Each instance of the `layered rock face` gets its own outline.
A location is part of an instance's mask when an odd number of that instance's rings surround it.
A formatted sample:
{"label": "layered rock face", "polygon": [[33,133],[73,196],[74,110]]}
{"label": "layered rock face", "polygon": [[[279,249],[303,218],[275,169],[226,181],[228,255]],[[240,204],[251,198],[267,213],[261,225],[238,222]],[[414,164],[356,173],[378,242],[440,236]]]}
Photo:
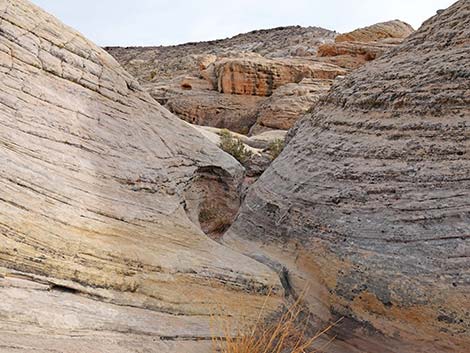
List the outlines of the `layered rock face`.
{"label": "layered rock face", "polygon": [[227,128],[235,132],[247,134],[252,126],[256,124],[257,114],[261,104],[280,86],[289,83],[297,83],[306,77],[331,78],[345,73],[344,69],[322,62],[314,61],[318,45],[333,41],[335,32],[313,27],[285,27],[266,30],[256,31],[217,41],[186,44],[170,47],[126,48],[105,48],[122,63],[129,72],[136,76],[150,94],[171,111],[190,123],[220,128]]}
{"label": "layered rock face", "polygon": [[414,32],[414,29],[406,23],[398,20],[380,23],[339,35],[335,39],[335,43],[328,43],[323,45],[318,48],[318,56],[328,58],[327,60],[342,67],[350,69],[354,69],[363,65],[368,61],[374,60],[387,51],[390,50]]}
{"label": "layered rock face", "polygon": [[335,39],[335,43],[346,42],[366,42],[377,41],[387,39],[402,39],[407,37],[413,33],[414,29],[408,24],[399,20],[390,21],[374,24],[374,25],[358,29],[348,33],[338,35]]}
{"label": "layered rock face", "polygon": [[[210,192],[229,193],[216,206],[235,211],[243,169],[235,160],[207,141],[201,134],[157,104],[110,55],[25,0],[0,0],[0,288],[1,294],[0,351],[42,352],[65,351],[135,352],[136,348],[162,352],[196,352],[206,350],[210,345],[210,317],[218,307],[228,315],[246,314],[255,318],[266,301],[264,295],[272,285],[281,292],[278,276],[266,267],[208,239],[199,228],[193,214],[214,196]],[[275,294],[268,302],[268,312],[277,308],[278,300]]]}
{"label": "layered rock face", "polygon": [[319,79],[304,79],[298,83],[294,83],[286,84],[279,88],[265,101],[258,105],[256,112],[256,123],[251,127],[250,134],[256,134],[265,130],[287,130],[291,128],[300,117],[319,101],[319,99],[327,93],[333,83],[333,80]]}
{"label": "layered rock face", "polygon": [[346,316],[337,329],[337,343],[350,352],[465,352],[470,345],[470,176],[470,1],[462,0],[428,21],[400,46],[338,82],[323,101],[291,131],[290,144],[250,190],[236,221],[225,237],[226,242],[274,268],[285,268],[292,291],[299,292],[308,284],[310,288],[306,298],[312,312],[322,319]]}
{"label": "layered rock face", "polygon": [[218,89],[220,93],[225,93],[246,95],[271,96],[276,89],[289,83],[298,83],[306,78],[330,80],[340,75],[346,74],[346,71],[334,65],[323,63],[294,61],[290,60],[275,61],[258,57],[260,58],[238,59],[224,59],[216,62],[215,68]]}
{"label": "layered rock face", "polygon": [[290,26],[263,30],[258,30],[247,33],[240,34],[230,38],[206,42],[188,43],[174,46],[144,47],[110,47],[104,48],[118,59],[129,72],[143,82],[148,81],[151,72],[155,70],[155,75],[161,81],[174,78],[192,72],[196,72],[202,68],[206,67],[218,57],[224,57],[237,56],[241,53],[255,53],[267,58],[305,57],[310,56],[315,57],[318,46],[334,40],[336,33],[329,30],[317,27],[310,27]]}
{"label": "layered rock face", "polygon": [[252,32],[219,41],[192,43],[169,47],[127,48],[106,48],[126,69],[136,77],[150,94],[171,111],[190,123],[228,129],[240,133],[254,133],[275,129],[290,129],[300,116],[307,112],[313,102],[317,102],[325,91],[300,82],[308,79],[323,80],[321,87],[331,86],[332,80],[378,57],[401,42],[413,30],[409,25],[397,20],[375,25],[339,36],[335,32],[313,27],[287,27]]}
{"label": "layered rock face", "polygon": [[232,131],[237,131],[243,133],[247,133],[249,129],[256,121],[256,113],[259,103],[264,100],[264,97],[256,96],[249,96],[222,94],[213,89],[213,82],[198,78],[190,78],[186,77],[174,80],[170,85],[166,83],[154,86],[150,89],[149,93],[172,112],[182,119],[194,125],[218,127],[226,128]]}

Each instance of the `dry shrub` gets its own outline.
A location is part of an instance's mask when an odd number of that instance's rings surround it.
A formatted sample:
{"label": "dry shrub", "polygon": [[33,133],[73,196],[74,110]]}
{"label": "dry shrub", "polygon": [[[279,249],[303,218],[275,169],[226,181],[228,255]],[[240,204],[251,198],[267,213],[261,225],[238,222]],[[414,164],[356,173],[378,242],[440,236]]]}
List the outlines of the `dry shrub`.
{"label": "dry shrub", "polygon": [[[303,315],[303,309],[300,298],[295,303],[288,308],[279,318],[270,323],[266,323],[261,320],[261,313],[255,324],[244,329],[237,328],[234,336],[233,329],[228,321],[222,326],[223,332],[223,337],[217,337],[213,336],[213,353],[311,353],[320,352],[328,346],[334,338],[327,339],[323,337],[326,333],[341,321],[341,319],[325,328],[313,334],[308,335],[309,328],[308,315]],[[321,337],[323,343],[318,342]]]}
{"label": "dry shrub", "polygon": [[221,217],[216,218],[211,226],[211,233],[222,234],[229,228],[232,222],[231,218],[227,216],[219,216]]}
{"label": "dry shrub", "polygon": [[222,129],[220,133],[220,142],[219,147],[226,152],[230,154],[235,158],[242,164],[248,161],[248,159],[252,156],[252,152],[248,150],[245,146],[242,141],[233,136],[227,129]]}
{"label": "dry shrub", "polygon": [[283,150],[285,146],[285,143],[283,139],[276,139],[270,143],[267,149],[269,154],[270,154],[272,160],[276,159],[280,154]]}

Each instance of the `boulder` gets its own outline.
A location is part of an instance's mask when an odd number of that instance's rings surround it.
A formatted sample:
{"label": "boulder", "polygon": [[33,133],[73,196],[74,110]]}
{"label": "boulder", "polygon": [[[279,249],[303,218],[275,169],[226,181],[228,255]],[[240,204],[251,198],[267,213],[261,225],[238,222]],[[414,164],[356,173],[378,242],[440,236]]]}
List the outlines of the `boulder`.
{"label": "boulder", "polygon": [[304,300],[320,321],[345,317],[334,330],[337,338],[330,350],[337,352],[465,352],[470,345],[470,157],[470,2],[461,0],[431,19],[395,49],[337,82],[325,99],[291,130],[287,147],[249,191],[236,221],[225,236],[226,243],[275,268],[286,268],[288,288],[295,294],[310,286]]}
{"label": "boulder", "polygon": [[[98,350],[105,352],[134,352],[140,344],[142,349],[165,352],[197,352],[204,345],[207,352],[211,317],[219,309],[228,317],[246,315],[248,321],[256,319],[262,307],[267,307],[266,315],[277,308],[282,288],[277,275],[265,266],[211,240],[202,232],[194,216],[212,199],[223,200],[216,205],[231,212],[239,206],[238,192],[244,172],[239,163],[205,139],[201,134],[162,107],[107,53],[26,0],[1,0],[0,5],[0,218],[0,287],[1,296],[0,351],[14,350],[43,352],[61,351],[72,352]],[[265,295],[273,285],[276,293],[266,301]]]}

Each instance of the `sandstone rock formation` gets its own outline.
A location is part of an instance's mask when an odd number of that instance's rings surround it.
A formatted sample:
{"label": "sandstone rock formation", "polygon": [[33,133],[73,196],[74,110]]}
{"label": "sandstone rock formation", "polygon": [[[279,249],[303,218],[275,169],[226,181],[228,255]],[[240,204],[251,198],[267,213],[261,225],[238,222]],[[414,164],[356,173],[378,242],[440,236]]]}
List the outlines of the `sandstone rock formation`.
{"label": "sandstone rock formation", "polygon": [[[251,157],[241,164],[245,167],[245,178],[243,187],[241,192],[242,198],[245,194],[246,188],[250,185],[266,170],[277,155],[272,154],[277,152],[272,149],[278,149],[280,151],[285,145],[285,139],[287,134],[287,130],[271,130],[247,137],[246,135],[229,132],[232,138],[237,139],[242,142],[244,147],[247,151],[251,152]],[[227,130],[203,126],[193,126],[198,130],[213,143],[219,146],[221,142],[221,133]]]}
{"label": "sandstone rock formation", "polygon": [[5,353],[53,353],[57,352],[76,353],[90,352],[109,353],[153,352],[164,353],[207,353],[211,351],[211,344],[207,339],[195,340],[196,337],[207,337],[208,331],[204,324],[204,317],[196,316],[182,318],[152,310],[148,310],[133,306],[118,305],[80,295],[59,286],[52,286],[23,278],[10,277],[0,279],[0,294],[2,299],[0,303],[0,352]]}
{"label": "sandstone rock formation", "polygon": [[[339,36],[334,32],[318,28],[287,27],[252,32],[217,41],[185,44],[171,47],[123,48],[114,47],[106,48],[129,72],[135,76],[152,96],[184,120],[196,124],[228,129],[241,133],[258,133],[267,129],[288,129],[325,93],[335,77],[342,75],[374,59],[395,46],[413,30],[409,25],[397,20],[375,25]],[[306,79],[324,80],[313,85],[301,81]]]}
{"label": "sandstone rock formation", "polygon": [[[285,140],[288,130],[271,130],[269,131],[263,132],[257,135],[253,135],[249,137],[245,135],[236,133],[231,133],[234,137],[242,141],[246,148],[252,151],[253,153],[258,154],[264,149],[268,148],[271,143],[277,140]],[[220,133],[224,130],[216,128],[204,126],[198,126],[194,125],[193,127],[196,129],[213,143],[217,145],[220,143]]]}
{"label": "sandstone rock formation", "polygon": [[142,82],[148,82],[152,70],[160,82],[189,73],[197,73],[200,69],[204,69],[218,57],[238,56],[239,53],[255,53],[267,58],[282,58],[300,56],[316,56],[316,48],[321,45],[334,40],[336,33],[332,31],[317,27],[288,26],[264,30],[258,30],[238,35],[230,38],[206,42],[188,43],[174,46],[144,47],[106,47],[105,49],[120,61],[128,71]]}
{"label": "sandstone rock formation", "polygon": [[[211,333],[210,318],[216,308],[222,308],[226,315],[248,314],[248,319],[256,317],[265,300],[264,295],[272,285],[281,293],[278,276],[262,264],[247,258],[207,238],[198,227],[198,211],[217,196],[217,207],[236,212],[238,196],[243,170],[235,160],[207,141],[201,134],[157,104],[110,55],[26,0],[0,0],[0,293],[0,350],[20,352],[79,352],[95,350],[102,352],[136,352],[136,344],[144,351],[175,352],[196,352],[205,347]],[[267,303],[268,313],[276,308],[279,302],[275,294]]]}
{"label": "sandstone rock formation", "polygon": [[237,219],[225,237],[226,242],[274,268],[285,268],[293,292],[300,292],[308,282],[311,287],[306,299],[312,311],[321,319],[345,316],[342,324],[337,327],[338,343],[343,342],[348,352],[466,352],[470,343],[470,159],[470,1],[462,0],[429,20],[400,46],[337,82],[326,98],[291,131],[290,144],[250,190]]}
{"label": "sandstone rock formation", "polygon": [[151,95],[172,112],[182,119],[193,124],[204,126],[221,127],[226,128],[232,131],[243,133],[247,133],[249,129],[256,121],[256,113],[259,103],[264,100],[264,97],[221,94],[212,88],[212,86],[208,81],[201,79],[194,79],[180,78],[173,80],[171,84],[165,83],[153,86],[149,91]]}
{"label": "sandstone rock formation", "polygon": [[266,100],[258,105],[255,115],[256,123],[251,127],[250,134],[256,134],[265,130],[287,130],[294,126],[295,122],[313,106],[317,103],[320,98],[327,93],[333,83],[333,80],[321,79],[304,79],[298,83],[292,83],[286,84],[280,87]]}
{"label": "sandstone rock formation", "polygon": [[318,48],[318,56],[328,58],[327,61],[349,69],[354,69],[363,65],[368,61],[374,60],[387,51],[399,44],[406,38],[413,33],[414,29],[406,23],[398,20],[380,23],[367,27],[355,30],[351,32],[339,35],[335,39],[335,43],[328,43],[323,45]]}
{"label": "sandstone rock formation", "polygon": [[217,81],[217,86],[220,93],[225,93],[246,95],[271,96],[276,89],[288,83],[298,83],[306,78],[331,80],[340,75],[346,74],[346,71],[334,65],[323,63],[294,60],[273,60],[260,58],[224,59],[215,62],[215,74]]}
{"label": "sandstone rock formation", "polygon": [[376,59],[386,52],[392,49],[402,42],[402,40],[392,39],[385,40],[372,42],[343,42],[323,45],[317,49],[319,58],[324,59],[328,62],[350,70],[358,68],[362,66],[368,62]]}
{"label": "sandstone rock formation", "polygon": [[168,47],[128,48],[105,48],[113,55],[140,81],[145,89],[159,102],[181,118],[194,124],[223,128],[246,134],[255,123],[261,103],[278,87],[286,83],[301,81],[305,77],[333,77],[338,74],[344,74],[344,70],[324,62],[313,62],[306,58],[314,58],[319,45],[333,41],[334,32],[314,27],[284,27],[267,30],[256,31],[217,41],[186,44]]}
{"label": "sandstone rock formation", "polygon": [[335,39],[335,43],[346,42],[370,42],[393,38],[400,39],[406,38],[414,32],[414,29],[408,24],[399,20],[378,23],[364,28],[357,29],[348,33],[338,35]]}
{"label": "sandstone rock formation", "polygon": [[336,76],[347,74],[346,70],[328,63],[289,59],[281,60],[266,59],[258,55],[245,55],[234,58],[221,58],[199,72],[203,78],[191,77],[178,77],[168,82],[153,84],[148,86],[149,93],[172,112],[184,120],[193,124],[222,128],[246,134],[252,129],[252,134],[267,129],[289,129],[299,117],[303,113],[328,90]]}

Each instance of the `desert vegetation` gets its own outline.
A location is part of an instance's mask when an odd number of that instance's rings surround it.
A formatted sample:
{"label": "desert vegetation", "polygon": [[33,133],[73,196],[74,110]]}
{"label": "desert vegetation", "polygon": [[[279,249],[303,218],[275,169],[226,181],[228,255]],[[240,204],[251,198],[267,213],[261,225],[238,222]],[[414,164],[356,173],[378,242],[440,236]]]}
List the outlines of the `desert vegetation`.
{"label": "desert vegetation", "polygon": [[252,152],[247,149],[243,142],[238,139],[231,134],[229,130],[223,129],[220,133],[220,142],[219,147],[223,150],[231,155],[241,163],[243,164],[247,162],[250,157],[252,156]]}
{"label": "desert vegetation", "polygon": [[[311,353],[322,352],[334,339],[334,337],[327,337],[328,332],[335,326],[340,324],[341,319],[330,325],[317,331],[312,331],[311,325],[309,319],[309,315],[305,315],[304,308],[302,304],[303,295],[288,307],[275,319],[265,321],[261,320],[262,311],[257,321],[253,324],[248,326],[242,324],[235,331],[228,321],[220,323],[223,333],[222,337],[213,336],[213,353]],[[232,332],[236,331],[235,336]]]}
{"label": "desert vegetation", "polygon": [[276,139],[270,143],[268,147],[268,152],[273,160],[277,158],[285,147],[285,143],[284,140],[280,139]]}

